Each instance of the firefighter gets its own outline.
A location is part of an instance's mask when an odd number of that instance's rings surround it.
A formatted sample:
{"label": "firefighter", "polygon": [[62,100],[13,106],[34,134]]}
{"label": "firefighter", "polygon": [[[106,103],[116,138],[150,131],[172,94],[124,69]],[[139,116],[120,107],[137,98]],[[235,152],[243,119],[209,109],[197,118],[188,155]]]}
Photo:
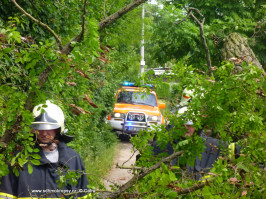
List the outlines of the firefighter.
{"label": "firefighter", "polygon": [[[213,165],[221,155],[226,155],[226,150],[229,150],[228,155],[229,159],[233,161],[235,158],[239,156],[240,152],[240,147],[235,143],[231,143],[229,146],[227,142],[223,142],[218,139],[211,137],[206,136],[204,132],[202,130],[200,133],[200,137],[203,139],[205,147],[203,152],[201,154],[201,159],[197,156],[194,163],[194,166],[190,166],[187,164],[184,166],[192,177],[197,180],[204,180],[210,177],[206,176],[206,173],[209,172]],[[169,142],[166,147],[167,148],[161,149],[159,146],[157,142],[156,141],[153,145],[154,149],[154,155],[159,155],[157,154],[165,152],[170,155],[174,152],[173,145]],[[187,136],[190,137],[194,134],[196,134],[196,129],[195,129],[193,121],[190,120],[185,123],[186,130],[184,138]],[[171,162],[172,165],[179,165],[178,159],[176,159]],[[172,142],[176,145],[179,141]],[[173,126],[168,129],[172,129],[176,127]]]}
{"label": "firefighter", "polygon": [[182,106],[187,106],[191,100],[194,95],[194,89],[190,90],[186,88],[185,88],[182,93],[182,96],[180,101],[179,106],[184,107]]}
{"label": "firefighter", "polygon": [[183,113],[188,110],[187,109],[187,108],[190,102],[195,95],[194,94],[194,89],[188,90],[190,89],[185,88],[182,93],[182,94],[179,104],[171,110],[172,115],[173,114],[177,114],[177,117],[180,117],[182,113]]}
{"label": "firefighter", "polygon": [[[14,175],[12,167],[10,167],[10,173],[6,176],[2,178],[0,188],[0,198],[61,198],[80,197],[85,195],[86,191],[89,191],[87,187],[88,183],[87,177],[85,171],[84,165],[78,153],[72,149],[66,146],[66,143],[71,141],[74,137],[66,136],[65,121],[64,115],[60,107],[46,100],[46,107],[41,104],[34,107],[33,114],[35,119],[31,126],[36,133],[36,143],[35,148],[39,148],[40,161],[40,165],[29,164],[34,169],[30,175],[28,171],[28,163],[25,164],[20,172],[18,177]],[[75,177],[78,181],[74,184],[71,176],[71,180],[66,180],[62,187],[58,187],[58,181],[65,177],[64,175],[71,173],[75,173]],[[41,112],[43,108],[44,112]]]}

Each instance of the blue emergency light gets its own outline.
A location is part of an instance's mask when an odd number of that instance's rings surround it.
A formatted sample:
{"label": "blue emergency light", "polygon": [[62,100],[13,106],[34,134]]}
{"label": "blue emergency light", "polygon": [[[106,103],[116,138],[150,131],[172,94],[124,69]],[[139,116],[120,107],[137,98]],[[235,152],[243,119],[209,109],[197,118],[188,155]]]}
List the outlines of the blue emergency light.
{"label": "blue emergency light", "polygon": [[133,125],[131,121],[130,123],[129,121],[128,126],[132,126]]}
{"label": "blue emergency light", "polygon": [[121,85],[128,86],[134,86],[134,83],[132,82],[123,82],[123,84]]}

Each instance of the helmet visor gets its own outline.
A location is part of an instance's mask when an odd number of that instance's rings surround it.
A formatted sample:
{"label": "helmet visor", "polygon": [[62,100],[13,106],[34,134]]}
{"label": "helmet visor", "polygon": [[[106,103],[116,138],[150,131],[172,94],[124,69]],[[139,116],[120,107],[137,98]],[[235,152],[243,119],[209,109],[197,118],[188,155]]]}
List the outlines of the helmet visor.
{"label": "helmet visor", "polygon": [[33,121],[31,127],[36,130],[49,130],[56,129],[60,128],[60,126],[57,121],[49,116],[47,112],[43,113],[40,114],[40,115],[36,117],[34,123]]}
{"label": "helmet visor", "polygon": [[61,127],[57,124],[45,123],[35,123],[33,122],[31,126],[33,129],[38,130],[48,130],[57,129]]}

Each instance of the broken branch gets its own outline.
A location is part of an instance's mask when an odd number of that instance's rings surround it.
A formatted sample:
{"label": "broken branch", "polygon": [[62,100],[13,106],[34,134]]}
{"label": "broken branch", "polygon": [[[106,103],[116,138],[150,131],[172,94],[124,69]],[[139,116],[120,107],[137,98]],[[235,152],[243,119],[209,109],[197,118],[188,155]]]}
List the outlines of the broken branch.
{"label": "broken branch", "polygon": [[89,95],[85,94],[85,98],[88,102],[89,104],[95,108],[98,108],[98,106],[92,102],[92,100],[87,96]]}
{"label": "broken branch", "polygon": [[143,172],[144,168],[136,166],[122,166],[117,164],[116,167],[122,169],[130,169],[135,170],[133,169],[142,170]]}
{"label": "broken branch", "polygon": [[107,195],[106,194],[102,194],[101,193],[100,198],[106,199],[107,198],[113,199],[117,198],[128,189],[132,186],[139,180],[143,178],[147,175],[159,168],[160,168],[161,164],[167,162],[169,162],[175,158],[183,154],[183,151],[179,151],[181,152],[176,152],[167,157],[160,160],[159,162],[147,169],[145,169],[141,172],[140,173],[133,176],[128,182],[123,185],[116,191],[112,193]]}
{"label": "broken branch", "polygon": [[85,114],[86,112],[85,113],[84,109],[82,109],[82,108],[77,106],[74,104],[70,104],[71,107],[76,109],[79,113]]}

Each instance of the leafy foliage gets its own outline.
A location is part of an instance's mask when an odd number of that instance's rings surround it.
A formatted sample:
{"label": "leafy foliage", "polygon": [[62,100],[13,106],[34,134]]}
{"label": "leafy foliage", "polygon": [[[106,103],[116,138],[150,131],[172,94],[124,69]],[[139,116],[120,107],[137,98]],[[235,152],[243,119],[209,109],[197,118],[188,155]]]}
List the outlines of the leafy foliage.
{"label": "leafy foliage", "polygon": [[[161,66],[168,61],[175,58],[181,59],[188,55],[189,57],[188,64],[201,67],[202,70],[206,71],[206,67],[203,66],[206,62],[202,43],[200,39],[199,28],[193,20],[189,18],[184,22],[180,24],[175,24],[178,22],[186,18],[187,12],[184,8],[194,7],[198,9],[205,18],[204,29],[206,39],[209,47],[213,65],[219,66],[224,59],[219,51],[222,47],[228,35],[229,35],[233,32],[237,32],[249,38],[249,43],[263,66],[265,66],[265,45],[260,45],[265,38],[265,34],[263,34],[263,29],[265,29],[265,8],[261,0],[253,2],[249,1],[197,1],[197,2],[188,0],[180,1],[172,1],[163,1],[164,8],[159,10],[157,14],[154,16],[153,35],[148,45],[148,50]],[[200,19],[202,17],[195,15]]]}
{"label": "leafy foliage", "polygon": [[165,82],[164,81],[161,85],[160,83],[160,88],[156,88],[156,92],[158,96],[158,98],[165,98],[169,97],[170,93],[170,84]]}
{"label": "leafy foliage", "polygon": [[[39,159],[34,148],[35,138],[33,133],[31,133],[30,126],[33,119],[31,111],[26,107],[30,98],[32,105],[43,103],[49,98],[63,109],[67,122],[66,126],[69,135],[75,135],[75,140],[68,145],[78,151],[83,158],[88,158],[89,162],[94,162],[116,143],[116,137],[105,122],[106,115],[111,112],[114,101],[114,94],[124,76],[116,77],[116,75],[132,69],[125,67],[135,59],[133,55],[127,60],[123,60],[123,67],[119,61],[113,62],[117,51],[99,44],[98,21],[102,16],[92,10],[100,1],[90,2],[86,8],[90,11],[86,18],[85,22],[88,27],[85,31],[82,42],[72,42],[73,51],[68,55],[61,54],[54,40],[49,33],[38,25],[33,23],[25,16],[21,16],[20,11],[10,7],[9,2],[5,1],[0,3],[0,9],[8,11],[9,15],[5,15],[1,11],[0,46],[0,71],[1,83],[0,90],[1,94],[0,101],[0,117],[2,124],[0,129],[1,139],[14,136],[6,135],[6,131],[11,130],[17,119],[21,120],[17,133],[8,145],[1,142],[1,177],[9,173],[7,163],[11,163],[17,176],[26,165],[29,173],[33,173],[31,164],[38,165]],[[63,37],[61,41],[66,42],[80,31],[82,5],[80,1],[34,2],[26,1],[23,6],[28,5],[27,12],[48,25]],[[115,4],[108,4],[110,13],[129,2],[120,1]],[[41,76],[48,68],[51,68],[47,81],[40,85]],[[62,178],[61,184],[65,183]],[[72,174],[69,178],[76,176]]]}
{"label": "leafy foliage", "polygon": [[[233,65],[229,63],[225,63],[215,71],[213,78],[209,78],[196,72],[190,73],[194,69],[190,66],[185,66],[180,63],[174,67],[174,71],[177,72],[173,79],[178,79],[181,86],[195,89],[195,95],[189,105],[188,114],[177,118],[176,113],[168,114],[168,120],[172,126],[180,128],[168,129],[161,127],[150,133],[144,131],[136,137],[132,139],[133,143],[140,150],[141,156],[138,166],[147,167],[151,166],[169,154],[162,153],[154,157],[153,152],[153,147],[147,144],[156,134],[156,143],[163,149],[171,143],[176,152],[184,150],[184,154],[176,160],[174,160],[168,165],[162,165],[160,170],[158,169],[137,183],[132,190],[133,193],[138,194],[137,198],[177,198],[264,198],[266,189],[262,186],[265,179],[264,169],[266,158],[263,152],[266,140],[265,135],[265,127],[263,123],[265,114],[265,108],[264,99],[258,91],[265,91],[265,79],[263,73],[255,66],[245,65],[242,74],[232,75]],[[197,131],[210,129],[213,130],[213,136],[223,141],[236,142],[241,146],[241,153],[240,157],[232,161],[229,159],[228,154],[224,154],[214,165],[209,175],[213,176],[201,191],[193,189],[195,185],[203,183],[190,178],[186,170],[186,163],[193,167],[196,156],[203,152],[204,148],[202,141],[198,135],[191,137],[182,138],[186,131],[182,126],[188,119],[193,121]],[[188,192],[183,192],[187,188],[191,188]],[[180,141],[176,144],[172,142]]]}
{"label": "leafy foliage", "polygon": [[[171,82],[179,82],[173,86],[172,93],[168,97],[175,106],[182,90],[186,87],[195,89],[195,97],[191,103],[187,115],[179,118],[168,112],[168,120],[177,127],[182,127],[186,120],[193,119],[197,130],[206,129],[213,130],[214,136],[224,141],[237,141],[242,148],[240,157],[231,162],[224,156],[216,162],[210,173],[213,177],[203,186],[201,191],[196,189],[185,192],[185,188],[190,188],[203,182],[196,182],[186,172],[183,167],[186,163],[193,165],[195,157],[203,151],[204,146],[201,138],[197,135],[191,138],[182,139],[186,131],[182,128],[169,130],[162,126],[157,128],[152,132],[142,132],[131,140],[142,155],[138,165],[146,168],[152,166],[167,154],[163,153],[154,158],[150,142],[156,135],[158,143],[162,148],[176,140],[181,141],[173,146],[175,151],[185,150],[183,156],[178,159],[179,165],[175,165],[176,159],[171,163],[161,164],[161,167],[137,182],[129,191],[139,198],[265,198],[265,189],[263,185],[265,181],[265,144],[265,106],[264,101],[265,81],[264,74],[254,66],[246,65],[240,74],[232,74],[233,65],[225,62],[221,64],[220,48],[224,39],[234,30],[251,38],[251,43],[261,62],[265,65],[264,44],[265,36],[262,31],[265,26],[265,8],[261,1],[224,1],[196,1],[164,1],[164,8],[159,10],[152,6],[148,7],[153,13],[147,16],[146,24],[148,61],[149,67],[165,63],[173,65],[174,76],[165,77]],[[141,28],[140,9],[135,10],[100,33],[98,31],[98,22],[131,1],[126,0],[114,1],[90,1],[87,6],[87,14],[85,20],[86,27],[82,42],[71,42],[72,51],[67,55],[61,54],[55,40],[49,32],[30,20],[13,6],[10,6],[10,1],[5,0],[0,3],[0,120],[1,147],[0,154],[0,177],[9,173],[8,163],[13,167],[13,171],[17,176],[20,170],[27,170],[32,174],[32,165],[39,165],[38,150],[34,148],[35,138],[29,127],[33,119],[30,109],[25,109],[29,103],[33,105],[44,103],[46,99],[51,99],[62,108],[66,116],[68,133],[76,136],[74,141],[68,145],[75,149],[90,162],[97,161],[117,140],[109,127],[105,122],[106,115],[111,112],[114,101],[114,93],[121,82],[125,80],[133,81],[137,79],[139,66],[139,44]],[[81,31],[82,1],[23,1],[23,8],[37,19],[47,24],[61,36],[64,44]],[[196,68],[206,71],[204,50],[200,40],[199,30],[195,23],[189,20],[179,25],[173,24],[184,18],[186,13],[183,6],[195,7],[201,10],[206,19],[204,28],[214,65],[219,66],[211,78],[196,72]],[[67,180],[75,184],[76,172],[61,174],[60,185],[65,185]],[[47,69],[51,69],[48,80],[41,84],[41,76]],[[157,88],[164,88],[162,82],[164,76],[159,79],[145,82],[153,82]],[[98,179],[89,178],[97,183],[91,183],[91,189],[98,186]],[[2,142],[5,137],[12,138],[8,144]],[[13,125],[19,122],[19,127],[13,131]],[[17,135],[5,135],[10,130]]]}

